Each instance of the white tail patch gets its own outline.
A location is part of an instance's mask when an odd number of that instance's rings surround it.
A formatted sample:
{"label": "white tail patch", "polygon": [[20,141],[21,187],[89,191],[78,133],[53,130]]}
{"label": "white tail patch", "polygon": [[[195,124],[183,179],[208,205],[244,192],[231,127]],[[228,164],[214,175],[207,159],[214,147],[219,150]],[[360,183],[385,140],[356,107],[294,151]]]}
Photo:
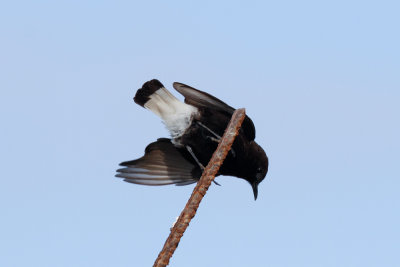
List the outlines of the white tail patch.
{"label": "white tail patch", "polygon": [[192,121],[193,114],[197,113],[198,109],[195,107],[184,103],[180,101],[167,90],[166,88],[162,87],[153,93],[149,98],[150,98],[144,105],[144,107],[150,110],[162,119],[170,133],[172,138],[176,138],[182,135],[185,131],[190,125]]}

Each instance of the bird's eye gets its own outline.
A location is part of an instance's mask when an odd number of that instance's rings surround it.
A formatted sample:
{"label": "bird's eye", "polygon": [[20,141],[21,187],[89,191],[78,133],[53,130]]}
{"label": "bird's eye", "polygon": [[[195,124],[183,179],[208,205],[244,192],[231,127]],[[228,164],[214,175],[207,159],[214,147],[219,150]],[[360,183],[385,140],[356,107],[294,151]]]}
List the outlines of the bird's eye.
{"label": "bird's eye", "polygon": [[257,168],[256,172],[257,170],[257,173],[261,173],[262,172],[262,168],[258,167],[260,168]]}

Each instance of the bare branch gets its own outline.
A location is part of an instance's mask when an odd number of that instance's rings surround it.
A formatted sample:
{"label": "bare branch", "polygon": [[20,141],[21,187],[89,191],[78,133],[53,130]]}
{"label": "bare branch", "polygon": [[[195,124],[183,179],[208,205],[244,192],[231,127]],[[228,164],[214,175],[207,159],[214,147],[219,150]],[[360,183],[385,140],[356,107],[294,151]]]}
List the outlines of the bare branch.
{"label": "bare branch", "polygon": [[164,267],[168,265],[170,260],[191,220],[195,215],[201,201],[215,177],[218,171],[226,157],[238,133],[245,116],[245,109],[242,108],[235,111],[225,132],[217,148],[204,171],[185,207],[181,213],[177,221],[174,225],[169,236],[166,241],[162,250],[159,254],[153,266],[154,267]]}

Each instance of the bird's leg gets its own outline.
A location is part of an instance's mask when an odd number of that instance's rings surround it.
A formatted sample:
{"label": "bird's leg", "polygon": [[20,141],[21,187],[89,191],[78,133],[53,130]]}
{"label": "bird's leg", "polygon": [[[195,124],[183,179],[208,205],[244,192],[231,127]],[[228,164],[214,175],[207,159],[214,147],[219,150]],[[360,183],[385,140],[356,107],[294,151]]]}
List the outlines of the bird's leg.
{"label": "bird's leg", "polygon": [[213,140],[217,140],[217,142],[219,142],[221,138],[221,136],[220,136],[206,126],[200,122],[198,121],[196,121],[196,123],[208,131],[216,137],[217,138]]}
{"label": "bird's leg", "polygon": [[212,141],[213,141],[217,143],[219,143],[220,139],[210,136],[207,136],[207,138],[208,138]]}
{"label": "bird's leg", "polygon": [[[210,139],[215,142],[219,143],[221,139],[221,136],[220,136],[203,124],[201,123],[202,122],[196,121],[196,123],[208,131],[213,135],[216,137],[208,136],[209,140]],[[236,156],[236,154],[232,147],[230,150],[230,151],[232,154],[234,158]]]}
{"label": "bird's leg", "polygon": [[187,145],[186,146],[187,151],[191,154],[192,157],[196,162],[199,166],[202,171],[203,172],[205,168],[200,162],[195,155],[191,147]]}
{"label": "bird's leg", "polygon": [[[186,146],[187,151],[188,151],[199,166],[202,171],[203,172],[205,168],[198,159],[195,155],[191,147],[187,145]],[[214,179],[213,181],[215,184],[220,186],[219,182],[218,184]]]}

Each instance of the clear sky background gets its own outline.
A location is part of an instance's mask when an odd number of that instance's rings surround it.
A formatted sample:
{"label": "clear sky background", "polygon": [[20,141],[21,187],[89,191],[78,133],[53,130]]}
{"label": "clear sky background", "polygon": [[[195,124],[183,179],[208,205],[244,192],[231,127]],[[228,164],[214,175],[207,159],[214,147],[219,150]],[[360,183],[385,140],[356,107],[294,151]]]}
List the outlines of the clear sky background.
{"label": "clear sky background", "polygon": [[146,145],[160,137],[169,137],[159,118],[132,102],[135,91],[147,80],[157,78],[173,91],[172,82],[179,81],[215,95],[234,107],[244,107],[256,126],[258,143],[264,147],[270,159],[270,171],[259,187],[259,198],[255,202],[250,186],[243,180],[230,177],[217,177],[221,187],[212,185],[172,259],[170,266],[306,266],[400,266],[400,154],[400,45],[399,1],[81,1],[9,1],[0,3],[0,112],[1,116],[0,163],[2,173],[0,183],[0,266],[152,266],[169,232],[170,227],[184,206],[194,186],[181,187],[169,186],[155,188],[125,183],[114,176],[120,162],[141,157]]}

